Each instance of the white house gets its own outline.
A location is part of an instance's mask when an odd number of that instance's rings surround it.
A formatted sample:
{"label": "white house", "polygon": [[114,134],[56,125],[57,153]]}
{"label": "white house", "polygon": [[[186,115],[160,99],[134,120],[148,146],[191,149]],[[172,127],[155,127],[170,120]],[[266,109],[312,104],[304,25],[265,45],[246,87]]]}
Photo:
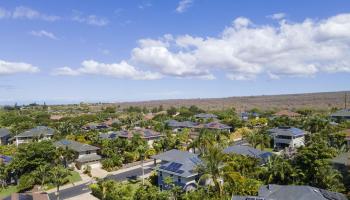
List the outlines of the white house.
{"label": "white house", "polygon": [[80,169],[88,165],[92,167],[99,167],[100,165],[99,161],[101,160],[101,156],[97,154],[98,149],[100,148],[87,144],[85,144],[74,141],[68,140],[63,139],[54,143],[54,144],[57,148],[61,147],[70,149],[74,151],[76,155],[75,163],[78,169],[79,168]]}
{"label": "white house", "polygon": [[37,126],[37,127],[27,130],[15,136],[14,136],[17,147],[20,144],[24,143],[28,143],[36,139],[39,141],[44,140],[50,140],[54,136],[55,130],[51,128],[44,126]]}
{"label": "white house", "polygon": [[306,132],[298,128],[285,126],[286,127],[279,127],[271,129],[269,131],[274,140],[274,148],[280,149],[287,148],[295,148],[306,145],[305,144],[305,136]]}

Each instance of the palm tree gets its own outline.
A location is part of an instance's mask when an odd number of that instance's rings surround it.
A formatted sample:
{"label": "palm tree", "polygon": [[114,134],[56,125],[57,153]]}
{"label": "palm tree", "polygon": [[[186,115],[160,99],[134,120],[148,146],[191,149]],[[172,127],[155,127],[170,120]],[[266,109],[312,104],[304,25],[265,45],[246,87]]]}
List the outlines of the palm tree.
{"label": "palm tree", "polygon": [[223,178],[223,167],[225,156],[220,145],[219,144],[215,144],[210,146],[209,145],[207,153],[203,156],[203,164],[200,165],[198,169],[199,173],[203,174],[200,179],[201,180],[208,180],[208,179],[212,181],[216,189],[219,193],[219,196],[222,197],[223,193],[223,186],[221,182],[220,181],[221,178]]}
{"label": "palm tree", "polygon": [[260,137],[259,133],[258,132],[255,128],[253,131],[249,132],[245,135],[244,136],[244,137],[251,146],[252,144],[252,147],[256,148],[259,143]]}
{"label": "palm tree", "polygon": [[5,164],[4,163],[0,163],[0,183],[2,188],[4,188],[6,185],[6,181],[8,177],[8,171]]}
{"label": "palm tree", "polygon": [[48,165],[40,165],[34,172],[35,177],[36,181],[37,181],[40,183],[40,187],[42,190],[45,183],[46,183],[50,175],[50,166]]}
{"label": "palm tree", "polygon": [[141,161],[142,175],[142,185],[144,185],[144,168],[143,163],[144,165],[144,160],[145,154],[148,148],[146,145],[140,145],[137,149],[138,153],[139,151]]}
{"label": "palm tree", "polygon": [[258,139],[257,144],[260,145],[260,148],[262,151],[266,148],[264,147],[269,147],[270,145],[270,136],[269,136],[266,134],[260,134]]}
{"label": "palm tree", "polygon": [[280,156],[279,156],[274,155],[269,158],[267,164],[266,162],[265,170],[266,168],[265,174],[267,177],[266,179],[267,183],[286,184],[290,183],[291,181],[290,176],[291,178],[291,174],[295,174],[293,172],[294,170],[291,164]]}
{"label": "palm tree", "polygon": [[70,162],[74,161],[75,157],[76,157],[75,152],[67,147],[64,148],[60,147],[56,149],[55,154],[55,163],[58,164],[63,164],[65,168],[67,167]]}
{"label": "palm tree", "polygon": [[57,198],[55,199],[59,200],[59,188],[68,181],[68,178],[70,174],[70,171],[62,166],[60,165],[54,167],[53,168],[50,173],[51,181],[52,184],[56,186],[57,190]]}

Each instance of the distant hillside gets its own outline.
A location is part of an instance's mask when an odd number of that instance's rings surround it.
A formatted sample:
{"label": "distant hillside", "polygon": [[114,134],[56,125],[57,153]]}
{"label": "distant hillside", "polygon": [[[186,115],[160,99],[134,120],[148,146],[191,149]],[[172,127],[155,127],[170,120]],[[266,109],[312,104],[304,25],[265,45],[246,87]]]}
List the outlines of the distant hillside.
{"label": "distant hillside", "polygon": [[345,93],[347,93],[348,98],[347,98],[350,103],[350,92],[341,91],[343,92],[333,92],[311,93],[297,94],[275,95],[247,96],[238,97],[216,98],[194,99],[181,99],[159,100],[136,102],[128,102],[118,103],[122,108],[130,106],[138,106],[155,107],[161,105],[165,108],[172,106],[178,107],[183,106],[188,106],[195,105],[203,109],[207,110],[224,109],[222,108],[235,107],[239,111],[247,110],[252,108],[269,109],[289,109],[306,108],[325,109],[329,109],[333,107],[344,108]]}

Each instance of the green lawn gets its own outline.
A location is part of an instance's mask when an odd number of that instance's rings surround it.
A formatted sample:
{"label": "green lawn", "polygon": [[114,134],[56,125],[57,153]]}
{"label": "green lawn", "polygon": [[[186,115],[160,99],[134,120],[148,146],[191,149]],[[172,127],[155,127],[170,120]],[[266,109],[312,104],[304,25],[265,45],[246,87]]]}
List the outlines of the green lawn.
{"label": "green lawn", "polygon": [[[273,148],[264,148],[264,150],[262,151],[273,152]],[[255,148],[261,150],[260,147],[260,145],[259,145]]]}
{"label": "green lawn", "polygon": [[12,194],[13,193],[17,192],[17,186],[9,186],[4,189],[1,189],[0,192],[0,198],[4,198]]}
{"label": "green lawn", "polygon": [[[82,180],[78,172],[74,171],[72,171],[71,174],[71,176],[69,176],[68,181],[66,184],[71,184]],[[47,184],[45,187],[45,190],[49,190],[55,188],[55,186],[51,184]]]}
{"label": "green lawn", "polygon": [[74,171],[73,172],[72,170],[71,175],[69,178],[69,183],[72,183],[77,182],[82,180],[78,172]]}

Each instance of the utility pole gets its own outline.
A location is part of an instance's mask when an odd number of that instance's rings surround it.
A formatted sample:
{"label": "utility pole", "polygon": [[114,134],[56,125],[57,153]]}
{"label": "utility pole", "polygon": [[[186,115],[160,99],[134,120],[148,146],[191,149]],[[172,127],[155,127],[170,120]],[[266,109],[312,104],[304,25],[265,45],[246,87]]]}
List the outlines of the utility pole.
{"label": "utility pole", "polygon": [[345,109],[347,109],[347,92],[345,92]]}

